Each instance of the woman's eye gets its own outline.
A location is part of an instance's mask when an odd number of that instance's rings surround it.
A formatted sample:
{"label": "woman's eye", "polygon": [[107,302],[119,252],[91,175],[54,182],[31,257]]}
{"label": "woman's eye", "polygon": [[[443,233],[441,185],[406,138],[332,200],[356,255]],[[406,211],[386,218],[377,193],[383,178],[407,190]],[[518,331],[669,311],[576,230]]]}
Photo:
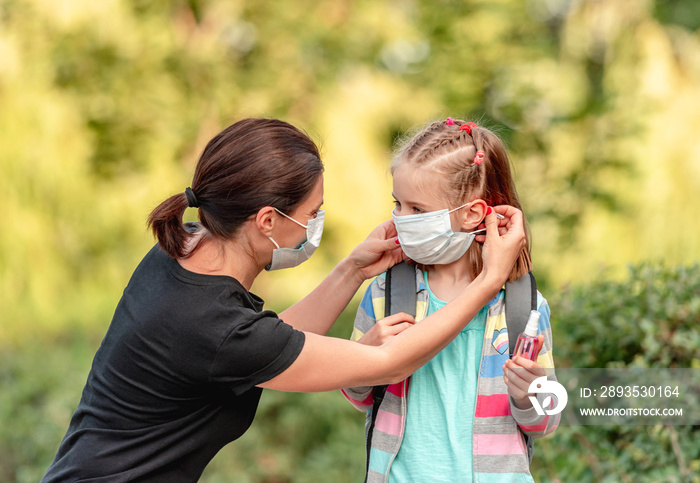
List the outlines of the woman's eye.
{"label": "woman's eye", "polygon": [[413,207],[413,212],[417,214],[422,213],[425,211],[421,209],[416,207]]}

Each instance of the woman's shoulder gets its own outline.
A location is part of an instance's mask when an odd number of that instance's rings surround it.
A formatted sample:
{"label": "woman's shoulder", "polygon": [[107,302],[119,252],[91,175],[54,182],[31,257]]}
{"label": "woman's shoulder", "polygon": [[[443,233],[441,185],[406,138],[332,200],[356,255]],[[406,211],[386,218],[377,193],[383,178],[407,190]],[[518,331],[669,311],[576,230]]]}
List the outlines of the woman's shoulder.
{"label": "woman's shoulder", "polygon": [[212,318],[224,313],[223,319],[227,320],[237,315],[236,319],[253,319],[263,310],[264,302],[261,298],[245,289],[235,278],[224,275],[208,275],[190,271],[180,265],[178,261],[167,254],[156,244],[145,256],[135,271],[125,291],[125,295],[133,302],[137,302],[144,306],[172,311],[174,306],[179,308],[174,315],[189,318]]}

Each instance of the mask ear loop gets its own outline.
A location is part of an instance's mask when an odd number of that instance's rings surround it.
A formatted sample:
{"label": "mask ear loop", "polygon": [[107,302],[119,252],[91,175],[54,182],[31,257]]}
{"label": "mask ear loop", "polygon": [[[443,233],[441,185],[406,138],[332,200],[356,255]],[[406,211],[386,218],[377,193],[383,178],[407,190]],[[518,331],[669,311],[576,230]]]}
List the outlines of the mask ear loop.
{"label": "mask ear loop", "polygon": [[[281,215],[287,218],[307,230],[307,226],[302,224],[296,220],[289,216],[284,213],[275,207],[272,208]],[[277,249],[280,249],[280,245],[271,237],[268,237],[270,241],[274,244]]]}
{"label": "mask ear loop", "polygon": [[284,213],[278,209],[274,207],[273,208],[273,209],[283,216],[287,218],[300,226],[306,229],[307,227],[307,225],[302,224],[296,220]]}
{"label": "mask ear loop", "polygon": [[[471,234],[473,234],[481,232],[486,232],[486,228],[485,227],[482,229],[480,229],[470,233]],[[501,213],[495,213],[498,219],[504,219],[505,217],[506,216],[499,214]],[[485,223],[485,218],[484,216],[484,220],[481,221],[480,224]]]}
{"label": "mask ear loop", "polygon": [[[448,211],[448,214],[453,212],[457,210],[467,206],[473,204],[473,202],[469,202],[467,203],[462,205],[458,207]],[[485,229],[481,230],[479,230],[472,232],[467,232],[468,236],[469,235],[476,233],[480,231],[484,231]]]}
{"label": "mask ear loop", "polygon": [[[486,228],[482,228],[484,229],[479,229],[472,232],[467,232],[467,234],[476,234],[480,232],[486,232]],[[499,213],[495,213],[498,219],[504,219],[505,217]],[[468,205],[469,204],[473,203],[474,202],[470,202],[449,212],[451,213],[451,212]],[[485,223],[485,216],[484,218],[479,224]]]}
{"label": "mask ear loop", "polygon": [[448,211],[448,214],[453,212],[457,210],[472,204],[474,202],[469,202],[467,203],[462,205],[458,207]]}
{"label": "mask ear loop", "polygon": [[[470,234],[475,234],[481,232],[486,232],[486,228],[482,228],[484,229],[479,229],[469,233]],[[497,218],[500,219],[504,219],[505,217],[499,213],[496,213]],[[485,217],[484,220],[479,224],[484,223]]]}
{"label": "mask ear loop", "polygon": [[[448,211],[448,214],[467,206],[473,203],[474,202],[469,202],[465,204],[453,209]],[[486,227],[472,232],[468,232],[468,234],[473,234],[486,231]],[[495,213],[498,219],[504,219],[505,217],[499,213]],[[484,223],[485,221],[485,216],[484,219],[478,224]]]}

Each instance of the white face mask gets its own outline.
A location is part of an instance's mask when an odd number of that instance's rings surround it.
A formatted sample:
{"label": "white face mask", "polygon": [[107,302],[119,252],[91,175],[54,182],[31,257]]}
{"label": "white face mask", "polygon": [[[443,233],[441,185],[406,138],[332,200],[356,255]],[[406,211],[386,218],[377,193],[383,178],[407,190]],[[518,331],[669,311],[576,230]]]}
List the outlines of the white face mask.
{"label": "white face mask", "polygon": [[278,213],[296,223],[306,229],[306,240],[299,248],[280,248],[279,244],[271,237],[268,237],[276,247],[273,251],[271,264],[264,268],[269,271],[294,267],[309,259],[319,245],[322,237],[325,211],[320,209],[315,218],[310,220],[304,225],[285,214],[276,208],[274,208]]}
{"label": "white face mask", "polygon": [[451,210],[445,209],[427,213],[402,216],[396,216],[392,211],[392,215],[402,249],[407,256],[416,262],[427,265],[442,264],[447,264],[455,261],[465,254],[478,232],[486,231],[483,229],[468,233],[462,232],[453,232],[450,220],[450,213],[471,204],[471,202]]}

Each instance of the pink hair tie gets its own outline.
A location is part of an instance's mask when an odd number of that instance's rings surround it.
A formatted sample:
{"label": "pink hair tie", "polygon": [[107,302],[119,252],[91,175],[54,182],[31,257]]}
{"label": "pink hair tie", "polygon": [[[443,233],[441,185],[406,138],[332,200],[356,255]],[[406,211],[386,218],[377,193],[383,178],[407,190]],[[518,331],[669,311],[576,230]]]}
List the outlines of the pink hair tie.
{"label": "pink hair tie", "polygon": [[482,151],[477,151],[477,152],[474,159],[474,164],[481,165],[483,162],[485,155],[486,154]]}
{"label": "pink hair tie", "polygon": [[454,125],[454,119],[450,117],[448,117],[445,122],[448,126]]}
{"label": "pink hair tie", "polygon": [[471,134],[472,129],[477,127],[475,123],[471,122],[466,122],[466,123],[460,126],[459,131],[465,130],[466,132],[467,130],[467,134]]}

